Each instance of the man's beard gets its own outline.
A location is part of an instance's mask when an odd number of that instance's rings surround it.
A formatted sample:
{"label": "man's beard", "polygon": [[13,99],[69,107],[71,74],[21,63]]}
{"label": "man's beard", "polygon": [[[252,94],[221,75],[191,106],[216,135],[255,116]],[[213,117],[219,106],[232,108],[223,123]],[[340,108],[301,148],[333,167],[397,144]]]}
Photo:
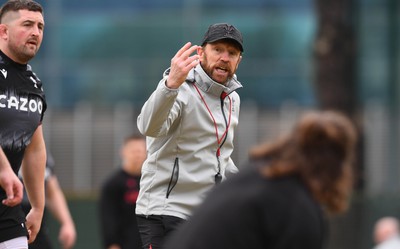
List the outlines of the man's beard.
{"label": "man's beard", "polygon": [[10,40],[9,49],[21,62],[26,62],[26,63],[30,60],[36,55],[37,49],[36,50],[28,49],[27,46],[22,46],[18,47],[13,45],[12,44]]}
{"label": "man's beard", "polygon": [[[228,71],[228,75],[224,81],[222,82],[218,80],[215,79],[212,74],[213,72],[213,68],[211,67],[209,67],[209,65],[206,54],[204,51],[203,59],[203,63],[201,63],[201,65],[203,69],[210,78],[216,82],[224,85],[227,84],[225,83],[231,80],[234,74],[229,69]],[[218,65],[217,63],[216,68]],[[214,68],[215,70],[215,67]]]}

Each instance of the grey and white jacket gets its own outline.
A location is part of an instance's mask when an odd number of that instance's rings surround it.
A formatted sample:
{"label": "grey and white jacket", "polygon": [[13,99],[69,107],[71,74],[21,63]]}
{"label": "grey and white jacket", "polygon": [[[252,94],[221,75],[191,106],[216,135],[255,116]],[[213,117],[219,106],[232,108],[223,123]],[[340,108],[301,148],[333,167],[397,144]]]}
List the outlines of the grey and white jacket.
{"label": "grey and white jacket", "polygon": [[[236,74],[225,86],[212,80],[204,71],[199,64],[189,72],[186,82],[177,89],[170,89],[164,84],[168,78],[169,68],[164,73],[164,77],[159,83],[156,89],[145,103],[137,120],[138,130],[146,136],[147,146],[147,158],[143,165],[139,196],[136,205],[136,214],[143,215],[168,215],[187,219],[191,214],[194,208],[200,204],[207,193],[215,184],[215,176],[219,171],[223,178],[239,171],[230,157],[234,148],[233,140],[234,131],[238,124],[240,107],[240,99],[235,90],[242,87],[241,83],[236,79]],[[220,168],[216,156],[218,145],[214,120],[218,130],[220,140],[223,134],[227,129],[227,136],[220,149]],[[220,98],[223,92],[229,95],[224,98]]]}

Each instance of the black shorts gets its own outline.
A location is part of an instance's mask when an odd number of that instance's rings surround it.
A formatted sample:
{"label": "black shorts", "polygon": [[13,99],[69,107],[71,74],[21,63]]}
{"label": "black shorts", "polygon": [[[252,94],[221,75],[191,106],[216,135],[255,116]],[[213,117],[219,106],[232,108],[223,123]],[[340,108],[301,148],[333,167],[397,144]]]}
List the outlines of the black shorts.
{"label": "black shorts", "polygon": [[151,244],[151,249],[161,249],[164,241],[167,236],[173,231],[182,223],[186,220],[174,216],[156,215],[145,216],[143,215],[136,215],[139,230],[141,237],[143,245],[143,249],[149,249]]}

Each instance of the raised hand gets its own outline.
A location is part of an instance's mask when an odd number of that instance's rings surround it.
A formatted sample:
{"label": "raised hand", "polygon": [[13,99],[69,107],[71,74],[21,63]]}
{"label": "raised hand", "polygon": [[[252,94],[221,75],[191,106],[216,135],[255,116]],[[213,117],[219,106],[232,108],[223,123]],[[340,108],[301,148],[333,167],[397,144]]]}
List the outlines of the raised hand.
{"label": "raised hand", "polygon": [[188,74],[190,70],[198,64],[199,55],[197,54],[191,55],[201,46],[193,45],[193,47],[190,41],[181,48],[171,60],[170,72],[166,83],[166,87],[174,89],[179,88],[185,81]]}

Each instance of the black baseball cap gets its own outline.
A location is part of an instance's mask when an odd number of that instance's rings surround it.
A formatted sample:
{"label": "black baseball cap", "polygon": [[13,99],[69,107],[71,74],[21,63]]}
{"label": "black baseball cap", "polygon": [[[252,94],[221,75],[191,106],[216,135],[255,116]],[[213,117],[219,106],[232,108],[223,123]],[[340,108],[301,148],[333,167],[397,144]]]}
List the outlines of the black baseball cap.
{"label": "black baseball cap", "polygon": [[204,36],[202,43],[203,46],[206,43],[210,43],[223,39],[230,39],[235,41],[239,46],[241,51],[243,52],[243,40],[241,32],[236,28],[234,26],[227,23],[218,23],[216,24],[210,25],[207,31]]}

